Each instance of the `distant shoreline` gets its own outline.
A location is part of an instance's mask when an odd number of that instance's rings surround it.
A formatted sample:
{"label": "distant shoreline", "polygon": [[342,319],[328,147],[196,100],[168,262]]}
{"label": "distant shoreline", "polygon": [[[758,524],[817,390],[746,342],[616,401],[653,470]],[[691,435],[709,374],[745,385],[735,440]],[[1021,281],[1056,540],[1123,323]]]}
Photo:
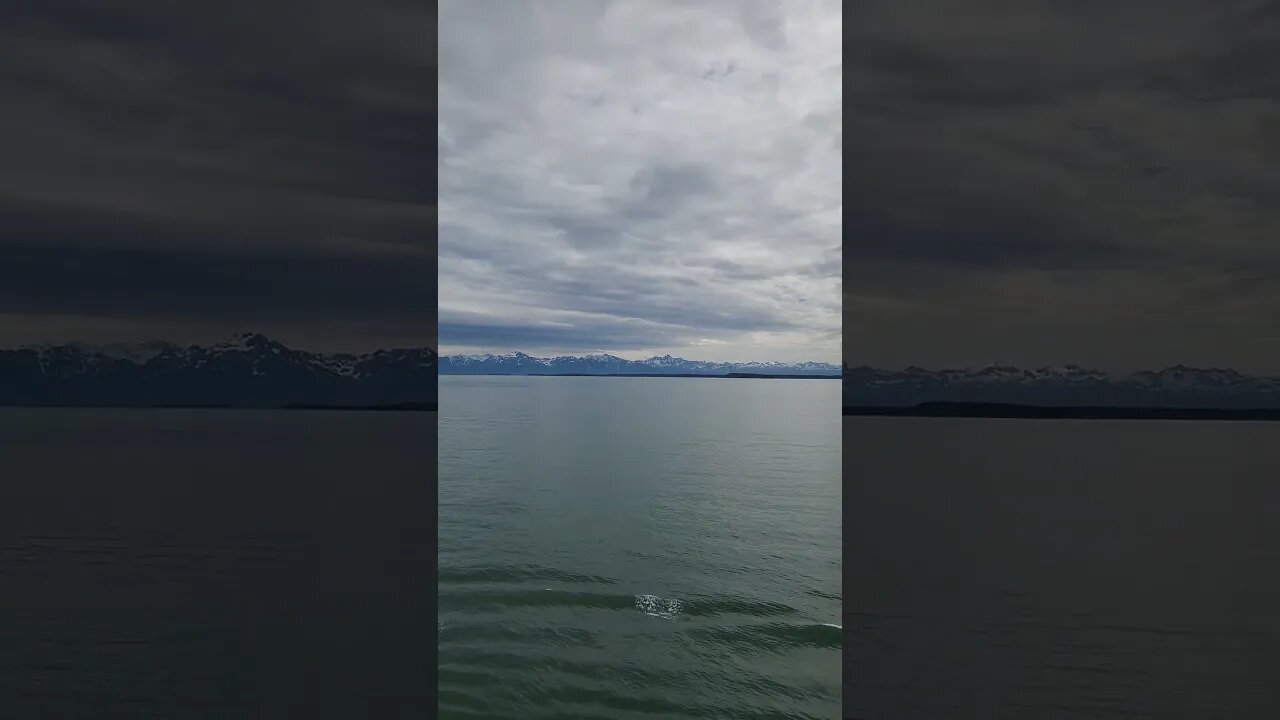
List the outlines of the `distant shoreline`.
{"label": "distant shoreline", "polygon": [[818,379],[839,380],[843,376],[837,375],[766,374],[754,373],[705,374],[693,373],[500,373],[496,372],[476,373],[455,373],[441,373],[440,377],[478,377],[482,376],[523,377],[646,377],[679,378],[742,379]]}
{"label": "distant shoreline", "polygon": [[949,418],[1133,420],[1215,420],[1238,421],[1280,421],[1280,408],[1235,409],[1219,408],[1181,408],[1094,406],[1041,406],[994,403],[932,402],[909,406],[844,406],[842,415],[849,416]]}
{"label": "distant shoreline", "polygon": [[57,404],[0,404],[0,408],[27,409],[128,409],[156,410],[188,409],[221,410],[255,410],[259,411],[282,410],[365,411],[390,412],[438,412],[438,402],[410,402],[372,405],[310,404],[267,405],[195,404],[75,404],[71,403]]}

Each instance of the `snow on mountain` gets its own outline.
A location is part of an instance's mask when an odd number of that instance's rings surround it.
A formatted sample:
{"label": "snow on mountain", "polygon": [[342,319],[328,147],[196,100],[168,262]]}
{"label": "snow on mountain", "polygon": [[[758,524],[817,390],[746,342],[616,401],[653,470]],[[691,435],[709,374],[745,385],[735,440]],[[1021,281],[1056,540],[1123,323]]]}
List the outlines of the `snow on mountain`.
{"label": "snow on mountain", "polygon": [[314,353],[293,349],[260,334],[246,333],[212,345],[183,347],[165,342],[95,346],[82,343],[22,347],[14,350],[0,350],[0,404],[203,404],[265,406],[299,403],[370,404],[435,401],[437,356],[431,348],[381,350],[360,355]]}
{"label": "snow on mountain", "polygon": [[177,350],[179,346],[163,341],[151,341],[138,343],[116,343],[99,346],[94,349],[106,357],[118,360],[123,360],[139,365],[144,364],[152,358],[164,352]]}
{"label": "snow on mountain", "polygon": [[930,401],[1001,402],[1025,404],[1245,408],[1280,407],[1280,377],[1252,377],[1231,369],[1177,366],[1116,376],[1070,364],[1028,369],[997,365],[980,368],[888,370],[864,366],[839,368],[826,363],[737,362],[733,363],[690,360],[667,355],[632,361],[606,353],[541,359],[521,352],[441,357],[431,348],[390,349],[361,354],[317,353],[294,349],[259,334],[247,333],[207,346],[181,346],[163,341],[95,346],[82,343],[35,345],[0,351],[0,404],[124,405],[139,404],[209,404],[268,407],[294,403],[376,404],[435,401],[438,374],[729,374],[842,375],[845,405],[911,405]]}
{"label": "snow on mountain", "polygon": [[982,368],[929,370],[915,367],[894,371],[865,367],[843,367],[845,405],[909,405],[933,401],[989,402],[1052,405],[1122,405],[1178,407],[1263,407],[1280,406],[1280,378],[1251,377],[1230,369],[1202,369],[1179,366],[1118,376],[1073,365],[1054,366],[1030,369],[994,365]]}
{"label": "snow on mountain", "polygon": [[830,364],[809,362],[794,364],[776,362],[744,362],[732,363],[688,360],[667,355],[632,361],[606,353],[548,358],[534,357],[518,351],[501,355],[488,354],[478,355],[444,356],[440,360],[440,374],[681,374],[722,375],[732,373],[756,373],[838,376],[839,368]]}

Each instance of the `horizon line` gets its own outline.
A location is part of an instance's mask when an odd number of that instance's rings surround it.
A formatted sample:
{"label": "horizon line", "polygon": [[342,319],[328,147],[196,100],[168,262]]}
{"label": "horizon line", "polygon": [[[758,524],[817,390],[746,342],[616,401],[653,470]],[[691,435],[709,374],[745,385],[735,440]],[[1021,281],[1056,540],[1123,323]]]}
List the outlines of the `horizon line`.
{"label": "horizon line", "polygon": [[947,366],[943,365],[929,366],[913,364],[897,367],[866,364],[851,365],[848,361],[801,360],[793,361],[766,360],[720,360],[692,359],[667,353],[634,360],[622,357],[606,351],[576,354],[535,355],[518,350],[511,350],[504,353],[493,352],[441,354],[438,345],[415,345],[381,346],[362,351],[312,351],[297,345],[288,345],[262,332],[252,331],[233,334],[217,341],[185,343],[157,338],[142,340],[120,340],[96,342],[80,340],[64,340],[24,343],[0,348],[0,352],[78,346],[99,350],[112,346],[138,346],[160,343],[182,348],[208,348],[242,339],[260,337],[290,349],[325,355],[356,355],[397,350],[430,350],[440,357],[512,356],[517,354],[539,359],[580,358],[605,355],[628,363],[666,357],[685,361],[723,364],[768,363],[783,365],[816,364],[829,365],[843,370],[867,369],[894,372],[908,372],[914,370],[933,372],[986,370],[991,369],[1036,370],[1059,368],[1084,370],[1110,376],[1160,372],[1179,369],[1186,370],[1231,372],[1255,378],[1276,378],[1280,375],[1249,373],[1230,366],[1197,366],[1180,362],[1157,368],[1148,367],[1132,370],[1104,370],[1072,362],[1031,365],[1002,364],[995,362],[984,365]]}
{"label": "horizon line", "polygon": [[680,355],[673,355],[669,353],[658,355],[650,355],[646,357],[637,359],[630,359],[605,351],[585,353],[534,354],[518,350],[510,350],[503,352],[488,351],[469,353],[442,353],[441,357],[494,357],[499,358],[517,355],[538,359],[544,359],[608,357],[627,362],[638,362],[658,358],[669,358],[693,362],[702,362],[727,364],[734,363],[772,363],[792,365],[796,365],[808,363],[829,365],[837,368],[841,366],[839,362],[812,360],[783,361],[779,360],[721,360],[693,359]]}
{"label": "horizon line", "polygon": [[1251,377],[1280,377],[1271,375],[1253,374],[1228,366],[1203,366],[1189,365],[1181,362],[1161,367],[1148,367],[1132,370],[1120,370],[1110,371],[1074,363],[1061,363],[1042,365],[1010,365],[998,364],[959,366],[940,366],[928,367],[914,364],[896,368],[866,364],[852,365],[845,362],[841,364],[843,370],[853,370],[866,369],[893,372],[909,372],[915,370],[927,372],[948,372],[963,371],[968,372],[995,369],[1009,369],[1022,371],[1056,369],[1073,369],[1098,373],[1109,376],[1164,372],[1170,370],[1183,370],[1229,372]]}

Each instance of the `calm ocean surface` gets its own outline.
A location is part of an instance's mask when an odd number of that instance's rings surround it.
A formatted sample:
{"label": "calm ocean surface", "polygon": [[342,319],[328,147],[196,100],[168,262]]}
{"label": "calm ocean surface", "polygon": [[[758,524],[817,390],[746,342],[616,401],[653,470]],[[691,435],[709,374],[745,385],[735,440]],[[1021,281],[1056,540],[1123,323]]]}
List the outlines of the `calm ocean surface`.
{"label": "calm ocean surface", "polygon": [[840,714],[841,519],[839,385],[828,380],[441,376],[439,406],[439,709],[441,718],[839,718]]}
{"label": "calm ocean surface", "polygon": [[431,486],[436,414],[296,411],[0,409],[0,717],[10,720],[65,718],[430,718],[434,712],[430,684],[434,675]]}
{"label": "calm ocean surface", "polygon": [[1271,423],[1051,421],[845,418],[844,422],[845,494],[854,526],[846,528],[844,557],[848,571],[848,710],[865,720],[960,718],[1250,719],[1280,718],[1280,475],[1280,425]]}

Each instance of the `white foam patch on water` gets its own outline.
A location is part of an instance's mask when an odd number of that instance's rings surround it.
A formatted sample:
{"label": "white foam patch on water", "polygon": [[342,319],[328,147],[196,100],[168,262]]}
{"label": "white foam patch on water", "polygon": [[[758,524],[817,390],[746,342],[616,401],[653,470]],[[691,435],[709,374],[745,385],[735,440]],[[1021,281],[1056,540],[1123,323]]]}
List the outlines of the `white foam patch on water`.
{"label": "white foam patch on water", "polygon": [[635,607],[643,613],[650,616],[671,619],[676,618],[684,608],[684,604],[679,599],[671,598],[662,598],[656,595],[644,594],[637,594],[635,598]]}
{"label": "white foam patch on water", "polygon": [[821,625],[838,629],[842,629],[842,625],[838,624],[830,623],[820,623]]}

